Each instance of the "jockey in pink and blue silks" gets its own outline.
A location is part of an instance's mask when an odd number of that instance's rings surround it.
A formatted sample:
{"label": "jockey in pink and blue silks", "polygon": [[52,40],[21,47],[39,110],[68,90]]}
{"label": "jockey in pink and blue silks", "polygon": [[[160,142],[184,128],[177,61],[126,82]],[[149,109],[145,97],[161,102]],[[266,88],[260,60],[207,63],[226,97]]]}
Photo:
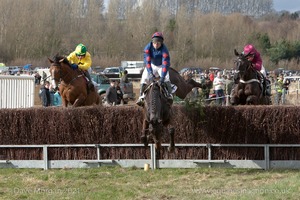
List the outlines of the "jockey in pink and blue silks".
{"label": "jockey in pink and blue silks", "polygon": [[138,105],[143,105],[144,94],[143,93],[148,83],[152,82],[155,77],[160,77],[159,81],[161,85],[165,86],[166,87],[168,92],[167,97],[172,100],[172,96],[171,93],[172,89],[169,74],[170,61],[170,57],[169,52],[165,44],[163,43],[164,39],[163,34],[160,32],[155,32],[152,36],[152,40],[145,46],[144,51],[144,62],[146,66],[146,68],[143,72],[141,79],[141,81],[140,96],[137,102]]}

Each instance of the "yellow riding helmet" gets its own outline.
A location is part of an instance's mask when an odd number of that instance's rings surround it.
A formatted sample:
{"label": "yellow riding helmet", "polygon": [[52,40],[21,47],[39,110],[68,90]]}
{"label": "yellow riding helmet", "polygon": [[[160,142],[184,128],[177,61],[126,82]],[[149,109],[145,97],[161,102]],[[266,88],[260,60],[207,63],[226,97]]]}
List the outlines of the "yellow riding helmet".
{"label": "yellow riding helmet", "polygon": [[86,54],[87,50],[85,45],[81,44],[77,45],[77,46],[75,50],[75,54],[78,56],[84,56]]}

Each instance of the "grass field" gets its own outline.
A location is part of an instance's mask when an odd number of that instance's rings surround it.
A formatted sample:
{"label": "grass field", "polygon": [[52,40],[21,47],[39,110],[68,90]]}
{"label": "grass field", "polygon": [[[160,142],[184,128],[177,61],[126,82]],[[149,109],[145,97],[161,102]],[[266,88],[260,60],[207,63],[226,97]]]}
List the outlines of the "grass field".
{"label": "grass field", "polygon": [[61,169],[44,171],[36,169],[0,169],[0,199],[102,199],[119,200],[134,199],[143,200],[150,199],[167,200],[176,199],[180,200],[203,199],[300,199],[300,171],[296,170],[274,170],[266,171],[262,170],[236,169],[211,169],[207,168],[187,169],[164,169],[145,171],[143,169],[112,167],[102,167],[91,169]]}

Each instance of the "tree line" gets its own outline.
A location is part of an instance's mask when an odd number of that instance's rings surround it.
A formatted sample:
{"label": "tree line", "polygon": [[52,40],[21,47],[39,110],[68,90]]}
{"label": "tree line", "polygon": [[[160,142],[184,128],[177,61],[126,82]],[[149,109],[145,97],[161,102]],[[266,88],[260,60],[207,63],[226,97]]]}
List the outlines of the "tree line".
{"label": "tree line", "polygon": [[262,55],[265,67],[270,70],[279,67],[294,69],[299,69],[299,59],[300,51],[299,36],[300,23],[298,13],[274,13],[272,0],[227,0],[222,1],[214,0],[167,0],[163,1],[151,0],[144,1],[136,0],[111,0],[107,9],[103,0],[45,0],[41,1],[31,0],[24,1],[20,0],[11,1],[5,0],[0,0],[0,61],[10,65],[24,65],[28,63],[38,66],[48,66],[47,59],[57,53],[66,55],[75,49],[77,44],[84,43],[93,57],[93,66],[100,66],[104,67],[120,65],[122,60],[143,60],[143,47],[150,41],[152,34],[156,31],[164,32],[165,42],[171,54],[171,65],[178,70],[185,66],[197,66],[205,68],[216,66],[229,69],[233,67],[234,49],[241,51],[245,44],[250,43],[255,45]]}

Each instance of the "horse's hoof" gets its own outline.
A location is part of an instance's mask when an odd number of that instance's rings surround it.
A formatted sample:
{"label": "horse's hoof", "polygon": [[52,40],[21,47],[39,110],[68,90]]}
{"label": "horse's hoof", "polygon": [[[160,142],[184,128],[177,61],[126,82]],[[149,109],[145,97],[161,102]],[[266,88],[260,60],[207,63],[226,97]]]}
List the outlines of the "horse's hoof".
{"label": "horse's hoof", "polygon": [[159,150],[160,148],[161,150],[161,144],[159,143],[155,143],[155,148]]}
{"label": "horse's hoof", "polygon": [[168,152],[173,153],[175,152],[175,147],[173,146],[171,147],[170,145],[168,148]]}
{"label": "horse's hoof", "polygon": [[171,127],[173,128],[169,128],[169,130],[168,130],[170,134],[174,134],[175,130],[175,128]]}
{"label": "horse's hoof", "polygon": [[148,146],[148,141],[146,136],[142,136],[141,138],[141,142],[145,145],[143,146]]}

